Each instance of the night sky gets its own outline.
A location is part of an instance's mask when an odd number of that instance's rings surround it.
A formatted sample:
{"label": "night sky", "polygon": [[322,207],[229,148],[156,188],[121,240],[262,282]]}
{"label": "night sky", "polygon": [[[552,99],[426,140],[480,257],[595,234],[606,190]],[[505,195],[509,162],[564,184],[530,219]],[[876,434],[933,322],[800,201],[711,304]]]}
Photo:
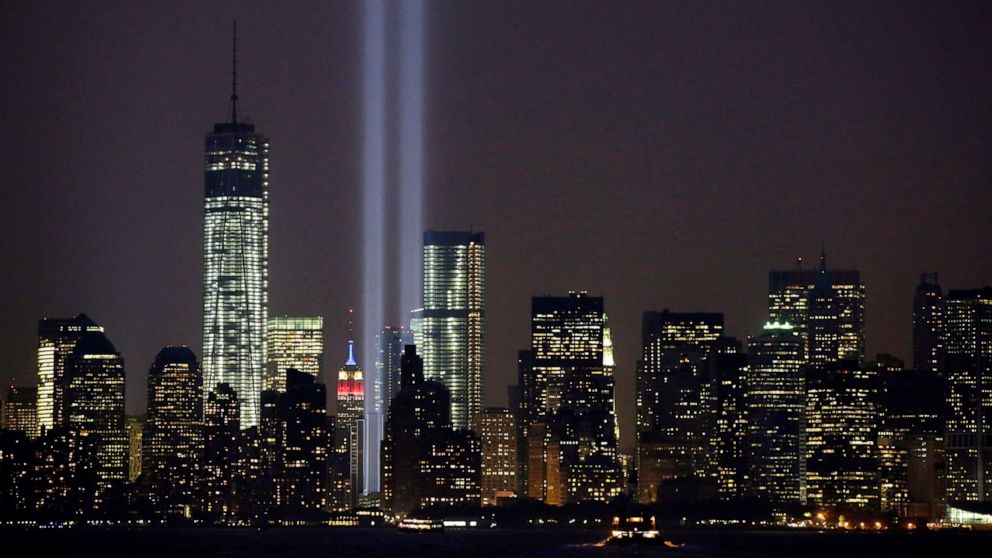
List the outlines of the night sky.
{"label": "night sky", "polygon": [[[911,297],[920,272],[938,270],[945,290],[992,283],[992,3],[688,2],[497,2],[429,2],[427,20],[425,227],[483,230],[487,241],[486,403],[505,405],[506,385],[516,379],[516,351],[529,345],[530,296],[579,289],[604,296],[616,343],[618,399],[624,443],[632,443],[634,365],[640,349],[640,314],[645,310],[724,311],[730,335],[757,334],[766,317],[767,271],[792,267],[798,255],[812,263],[824,243],[830,267],[860,269],[867,288],[868,353],[889,352],[911,361]],[[199,355],[202,317],[203,134],[228,113],[231,21],[238,19],[240,111],[271,139],[270,314],[324,314],[329,371],[345,357],[344,311],[361,307],[361,24],[359,2],[234,3],[230,2],[5,2],[0,6],[0,383],[34,384],[37,319],[86,312],[105,328],[127,362],[129,412],[143,410],[146,370],[163,344],[190,344]]]}

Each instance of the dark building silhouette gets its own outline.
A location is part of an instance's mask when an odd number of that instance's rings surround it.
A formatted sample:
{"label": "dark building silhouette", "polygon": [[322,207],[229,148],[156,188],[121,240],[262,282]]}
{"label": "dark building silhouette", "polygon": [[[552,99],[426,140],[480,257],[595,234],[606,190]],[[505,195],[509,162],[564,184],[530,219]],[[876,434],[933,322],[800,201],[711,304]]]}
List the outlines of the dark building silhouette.
{"label": "dark building silhouette", "polygon": [[39,434],[37,399],[37,388],[29,386],[12,386],[7,390],[6,401],[2,404],[3,422],[2,427],[7,430],[23,432],[31,439],[37,438]]}
{"label": "dark building silhouette", "polygon": [[941,338],[943,331],[943,296],[937,273],[928,274],[924,272],[916,289],[913,300],[913,368],[919,370],[940,373]]}
{"label": "dark building silhouette", "polygon": [[283,516],[290,518],[312,518],[320,516],[327,504],[327,477],[329,438],[326,408],[326,390],[324,384],[317,382],[313,375],[290,368],[285,374],[285,392],[278,394],[275,443],[276,453],[272,474],[275,486],[275,504]]}
{"label": "dark building silhouette", "polygon": [[204,406],[204,434],[203,489],[203,512],[211,518],[226,519],[233,517],[237,509],[233,489],[236,478],[239,458],[240,412],[239,400],[233,388],[227,384],[219,384],[207,393]]}
{"label": "dark building silhouette", "polygon": [[155,510],[167,515],[191,516],[199,507],[202,497],[200,493],[204,447],[204,420],[202,376],[198,359],[188,347],[169,347],[161,349],[149,371],[147,387],[147,414],[142,441],[144,483],[148,486],[150,498]]}
{"label": "dark building silhouette", "polygon": [[444,384],[424,378],[423,361],[417,354],[415,346],[407,345],[401,360],[401,390],[390,404],[382,448],[382,499],[384,512],[396,516],[406,516],[418,509],[431,506],[479,505],[481,497],[481,461],[478,438],[469,431],[452,429],[450,395]]}

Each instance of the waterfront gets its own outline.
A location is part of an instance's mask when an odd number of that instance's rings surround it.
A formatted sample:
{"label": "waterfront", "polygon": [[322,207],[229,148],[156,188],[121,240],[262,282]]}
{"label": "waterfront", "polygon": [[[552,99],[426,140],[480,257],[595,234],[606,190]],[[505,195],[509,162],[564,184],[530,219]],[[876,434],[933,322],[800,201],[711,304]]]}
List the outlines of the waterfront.
{"label": "waterfront", "polygon": [[75,529],[18,531],[10,530],[0,532],[0,550],[5,557],[91,555],[134,558],[182,557],[265,558],[273,557],[314,558],[320,557],[417,558],[561,557],[570,558],[671,555],[710,558],[775,556],[779,557],[822,556],[979,556],[992,540],[992,533],[930,532],[902,533],[690,530],[667,532],[666,538],[683,546],[676,548],[661,546],[596,546],[606,534],[593,530],[454,530],[433,534],[409,534],[387,529],[360,529],[338,528],[252,530],[203,528],[199,529],[119,529],[109,530]]}

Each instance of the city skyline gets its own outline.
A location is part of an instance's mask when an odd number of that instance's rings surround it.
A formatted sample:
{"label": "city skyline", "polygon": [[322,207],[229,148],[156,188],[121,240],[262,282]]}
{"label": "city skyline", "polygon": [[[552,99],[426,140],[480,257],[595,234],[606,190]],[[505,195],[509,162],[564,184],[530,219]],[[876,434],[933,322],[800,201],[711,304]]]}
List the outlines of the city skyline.
{"label": "city skyline", "polygon": [[[817,166],[790,159],[767,190],[759,179],[737,192],[713,190],[717,182],[696,165],[688,183],[658,178],[659,168],[649,166],[650,185],[623,186],[639,164],[604,146],[602,133],[585,144],[566,129],[565,113],[519,102],[514,70],[497,65],[481,49],[524,13],[518,6],[484,26],[486,8],[445,8],[431,3],[428,52],[430,117],[428,170],[425,228],[485,230],[492,245],[487,259],[486,374],[483,406],[504,405],[505,385],[514,382],[516,350],[526,345],[530,296],[584,289],[608,300],[617,358],[618,409],[625,445],[632,443],[634,366],[639,356],[640,312],[667,307],[678,312],[723,312],[727,334],[742,338],[757,332],[764,320],[767,270],[789,268],[800,253],[812,270],[814,251],[825,242],[833,267],[858,270],[870,293],[866,314],[867,359],[886,351],[911,363],[911,296],[921,271],[939,271],[944,289],[977,288],[987,283],[992,254],[980,241],[986,230],[972,213],[987,205],[989,191],[982,189],[985,167],[973,132],[943,130],[933,157],[951,155],[958,166],[947,168],[926,153],[908,164],[906,157],[929,144],[897,144],[890,150],[869,142],[891,137],[881,128],[898,110],[922,109],[906,136],[920,136],[932,119],[949,112],[958,127],[976,106],[931,106],[925,94],[894,99],[888,89],[903,79],[925,80],[933,69],[898,68],[878,79],[865,75],[879,57],[859,65],[843,58],[811,59],[827,70],[850,69],[869,87],[862,108],[846,90],[832,107],[844,116],[872,116],[869,138],[860,142],[844,134],[859,128],[839,123],[832,133],[871,150],[880,163],[820,136],[804,145],[829,149],[818,156],[843,168],[833,181],[815,177]],[[164,344],[188,344],[200,359],[198,280],[202,180],[199,135],[223,116],[229,87],[229,22],[235,14],[242,29],[242,101],[277,149],[271,154],[276,196],[273,206],[270,314],[337,316],[360,302],[360,247],[345,233],[356,228],[353,220],[313,236],[314,206],[357,207],[357,106],[325,107],[319,128],[330,131],[340,152],[316,151],[313,132],[297,133],[305,120],[272,100],[277,95],[318,105],[306,90],[312,80],[342,100],[358,96],[356,31],[359,12],[351,4],[323,7],[340,17],[342,27],[302,26],[313,30],[280,54],[265,51],[263,8],[221,9],[193,30],[203,61],[167,75],[160,70],[193,53],[169,35],[160,52],[140,37],[122,32],[94,45],[77,33],[67,33],[59,47],[37,42],[5,63],[13,84],[2,93],[4,111],[56,102],[76,128],[123,129],[122,145],[103,149],[119,158],[121,169],[106,172],[67,154],[77,148],[105,166],[114,164],[97,151],[60,135],[42,169],[21,149],[7,149],[19,170],[5,169],[5,184],[38,184],[34,174],[50,178],[58,199],[35,186],[13,196],[2,211],[9,238],[38,238],[31,242],[4,242],[4,260],[22,264],[20,270],[4,275],[4,368],[0,380],[25,386],[34,380],[37,320],[43,316],[69,317],[84,311],[108,330],[128,365],[128,410],[142,409],[146,366]],[[573,174],[557,167],[539,167],[531,155],[503,145],[526,133],[504,130],[482,115],[467,121],[483,128],[475,136],[451,127],[482,105],[529,114],[565,138],[562,144],[541,132],[533,151],[554,145],[553,155],[572,162],[583,152],[593,160]],[[547,63],[577,38],[561,31],[546,38],[551,50],[523,70],[548,74],[520,85],[525,93],[559,94],[583,107],[568,91],[583,74],[575,68],[552,69]],[[43,60],[69,45],[80,69],[57,66],[79,95],[70,99],[44,94],[29,103],[26,61]],[[118,110],[106,107],[101,84],[82,85],[80,70],[116,74],[103,64],[152,56]],[[190,112],[155,136],[153,148],[131,140],[128,119],[140,109],[145,98],[163,115]],[[706,161],[745,156],[709,133],[683,143]],[[469,83],[469,66],[480,59],[502,71],[486,95]],[[281,56],[303,51],[314,56],[285,71],[303,71],[290,90],[276,85]],[[311,47],[330,37],[339,84],[312,74],[327,53]],[[899,10],[891,31],[877,40],[890,47],[923,16]],[[458,164],[459,142],[512,157],[514,169],[495,164],[496,155],[470,157]],[[716,105],[696,113],[701,126],[736,131]],[[7,131],[46,125],[49,115],[15,114]],[[532,197],[564,200],[561,214],[531,210]],[[951,63],[953,83],[984,58],[971,56]],[[485,40],[452,59],[452,46],[473,31]],[[593,44],[637,58],[638,49],[597,36]],[[639,30],[632,16],[607,13],[604,25]],[[606,8],[593,5],[566,15],[569,21],[591,21]],[[705,224],[711,216],[751,230],[745,236]],[[970,24],[944,17],[930,38]],[[719,74],[712,95],[724,101],[736,98]],[[837,179],[847,173],[870,193],[857,196]],[[647,138],[662,154],[680,151],[651,131]],[[170,74],[196,86],[192,97],[166,82]],[[513,35],[533,45],[539,28],[532,23]],[[603,99],[610,89],[584,78],[592,99]],[[325,346],[341,347],[344,334],[329,326]],[[765,140],[797,139],[780,129],[763,130]],[[882,19],[884,8],[864,8],[869,27]],[[79,14],[91,25],[114,21],[108,14]],[[685,17],[708,22],[716,15],[695,7]],[[623,84],[640,74],[621,70],[607,76]],[[909,177],[910,187],[897,192],[917,201],[911,208],[893,188]],[[103,212],[112,197],[126,217]],[[2,40],[25,40],[15,24]],[[780,17],[802,25],[805,14],[790,12]],[[693,220],[671,214],[669,206],[699,217]],[[164,15],[150,10],[142,21],[151,24]],[[802,88],[790,92],[798,99],[817,96]],[[646,90],[630,93],[643,110]],[[753,70],[754,61],[746,52],[737,60]],[[108,61],[96,60],[94,49],[109,50]],[[784,115],[752,100],[750,107]],[[14,145],[14,138],[3,131],[3,146]],[[954,221],[965,223],[955,232],[944,231]],[[141,160],[159,173],[131,166]],[[629,124],[625,111],[608,115]],[[50,235],[39,232],[36,222],[54,229]],[[966,91],[988,90],[981,80]],[[785,186],[800,182],[809,184],[793,192]],[[372,356],[374,348],[358,346],[360,354]],[[819,129],[827,124],[803,112]],[[467,17],[467,31],[453,24]],[[142,47],[125,55],[123,45]],[[162,150],[158,142],[183,147]],[[513,125],[529,130],[515,115]],[[484,184],[465,188],[475,177]],[[326,182],[324,174],[346,178]],[[641,7],[657,17],[667,13]],[[984,113],[967,122],[988,120]]]}

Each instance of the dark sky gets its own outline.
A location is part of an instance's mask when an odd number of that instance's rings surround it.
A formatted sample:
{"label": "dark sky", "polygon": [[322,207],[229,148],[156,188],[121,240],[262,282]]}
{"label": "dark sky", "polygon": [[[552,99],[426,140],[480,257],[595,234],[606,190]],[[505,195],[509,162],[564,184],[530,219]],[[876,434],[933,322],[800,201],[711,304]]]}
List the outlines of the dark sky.
{"label": "dark sky", "polygon": [[[516,351],[529,343],[529,296],[581,288],[604,296],[617,345],[619,406],[625,442],[632,440],[634,363],[638,355],[642,310],[724,311],[731,335],[757,334],[764,320],[768,269],[791,267],[797,255],[813,260],[824,242],[831,266],[860,269],[868,288],[868,350],[910,357],[912,292],[921,270],[939,270],[945,288],[981,286],[992,281],[992,148],[992,3],[715,2],[445,2],[430,2],[427,10],[426,227],[485,230],[488,264],[486,401],[505,405],[505,385],[516,378]],[[349,306],[360,307],[360,3],[128,2],[3,2],[0,13],[0,382],[34,383],[37,319],[86,312],[103,325],[127,361],[129,410],[143,408],[145,373],[161,345],[184,343],[200,349],[202,249],[203,134],[228,111],[231,19],[238,19],[241,109],[271,140],[270,313],[326,315],[329,369],[343,359],[345,332],[338,319]]]}

